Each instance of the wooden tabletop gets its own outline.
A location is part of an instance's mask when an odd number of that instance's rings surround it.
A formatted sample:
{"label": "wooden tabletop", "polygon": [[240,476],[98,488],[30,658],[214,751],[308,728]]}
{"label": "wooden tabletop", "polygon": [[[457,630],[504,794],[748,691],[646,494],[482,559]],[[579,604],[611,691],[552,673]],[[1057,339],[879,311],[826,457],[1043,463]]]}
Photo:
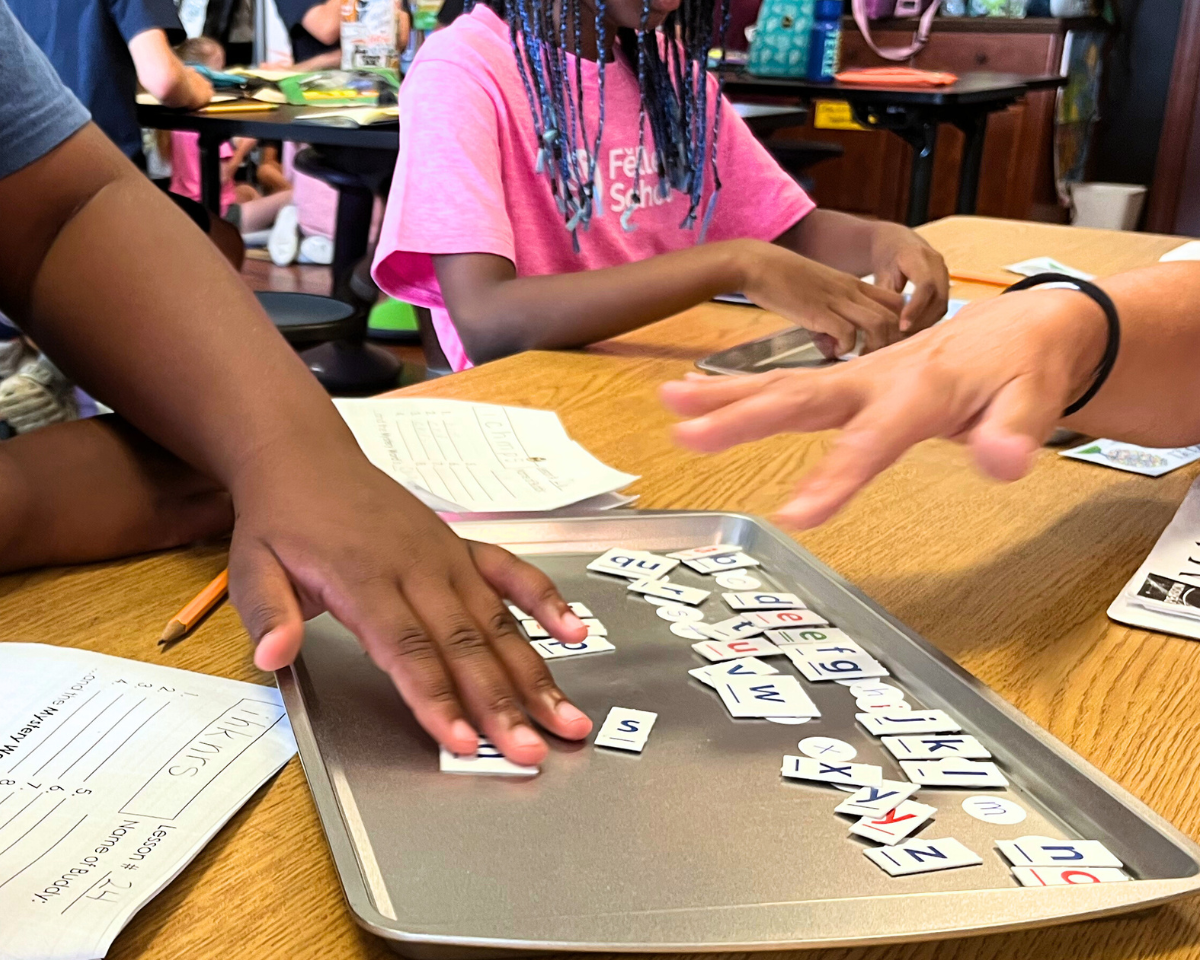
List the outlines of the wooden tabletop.
{"label": "wooden tabletop", "polygon": [[[960,448],[935,440],[918,446],[830,523],[797,539],[872,597],[1193,838],[1200,839],[1200,696],[1200,644],[1111,624],[1103,611],[1149,550],[1182,499],[1197,468],[1150,479],[1043,454],[1028,478],[1006,487],[977,476]],[[779,437],[712,457],[693,456],[672,446],[655,389],[708,353],[784,326],[779,319],[749,308],[707,305],[582,353],[528,353],[405,391],[421,395],[492,401],[557,410],[572,436],[610,464],[642,476],[632,487],[642,507],[737,510],[769,515],[829,443],[830,434]],[[293,761],[226,826],[183,874],[131,922],[109,953],[113,958],[387,958],[389,947],[358,930],[347,912],[298,762]],[[3,639],[63,644],[256,682],[270,682],[252,667],[247,639],[230,607],[223,607],[190,639],[164,654],[154,644],[164,621],[223,567],[224,551],[213,546],[82,568],[48,570],[0,578]],[[1016,934],[804,955],[806,960],[1046,960],[1050,958],[1200,958],[1200,898],[1137,914]],[[1152,262],[1179,240],[969,218],[952,218],[920,228],[955,269],[993,272],[1004,263],[1043,254],[1102,275]],[[995,296],[994,288],[962,286],[955,296]]]}

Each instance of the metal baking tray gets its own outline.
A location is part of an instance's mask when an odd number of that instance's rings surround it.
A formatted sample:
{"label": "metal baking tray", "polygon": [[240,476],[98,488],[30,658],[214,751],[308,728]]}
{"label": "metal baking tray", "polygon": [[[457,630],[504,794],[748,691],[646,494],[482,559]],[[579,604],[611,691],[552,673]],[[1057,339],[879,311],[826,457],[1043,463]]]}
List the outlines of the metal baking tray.
{"label": "metal baking tray", "polygon": [[[842,946],[925,939],[1025,928],[1140,908],[1200,890],[1200,848],[770,525],[756,518],[723,512],[614,512],[602,515],[458,523],[462,536],[503,544],[550,573],[568,599],[584,601],[607,626],[616,652],[549,661],[559,683],[598,726],[614,704],[660,714],[644,752],[635,756],[557,740],[536,778],[461,776],[439,773],[437,749],[345,628],[326,616],[309,623],[302,658],[278,679],[315,801],[352,911],[359,923],[413,958],[473,958],[504,951],[711,952]],[[891,879],[868,860],[833,807],[847,795],[832,787],[781,780],[780,762],[802,736],[829,735],[855,744],[862,762],[883,764],[885,778],[904,779],[891,755],[855,723],[853,698],[837,683],[805,684],[823,715],[798,727],[729,717],[716,694],[685,673],[703,661],[647,604],[612,578],[585,571],[586,562],[614,544],[663,552],[717,542],[737,543],[763,564],[759,580],[796,593],[885,663],[914,706],[946,709],[990,748],[1013,785],[1003,792],[1030,811],[1026,822],[1007,827],[977,822],[960,809],[966,790],[923,788],[916,798],[938,808],[937,818],[916,836],[954,837],[983,857],[984,865]],[[1019,888],[993,842],[1031,834],[1101,840],[1124,862],[1135,882],[1039,888]],[[710,579],[677,569],[671,579],[712,588]],[[706,603],[708,620],[722,619],[719,590]]]}
{"label": "metal baking tray", "polygon": [[[768,372],[777,369],[812,369],[837,364],[839,360],[826,358],[815,344],[809,332],[801,327],[792,327],[720,351],[695,362],[698,368],[707,372],[731,375],[744,375]],[[939,323],[954,317],[969,301],[953,298],[949,302],[946,314]]]}

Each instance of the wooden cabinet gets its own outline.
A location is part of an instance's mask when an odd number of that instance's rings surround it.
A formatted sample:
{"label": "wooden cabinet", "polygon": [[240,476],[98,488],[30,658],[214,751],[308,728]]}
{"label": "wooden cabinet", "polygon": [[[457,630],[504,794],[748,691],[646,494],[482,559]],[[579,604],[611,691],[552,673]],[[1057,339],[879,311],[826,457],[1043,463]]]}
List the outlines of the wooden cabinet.
{"label": "wooden cabinet", "polygon": [[[978,199],[977,214],[1004,218],[1066,221],[1055,197],[1053,158],[1054,91],[1040,91],[1002,112],[990,115]],[[986,18],[939,18],[926,48],[913,59],[912,66],[961,73],[981,70],[1036,75],[1059,73],[1067,31],[1081,22],[1057,19],[998,20]],[[910,148],[896,136],[885,132],[814,129],[811,117],[806,127],[778,134],[840,143],[846,152],[842,158],[823,162],[808,172],[814,181],[818,202],[828,207],[903,222],[907,203]],[[963,136],[955,127],[943,124],[938,134],[930,220],[954,213]],[[883,65],[887,63],[872,52],[851,19],[846,18],[843,29],[843,64],[845,68]],[[886,21],[875,25],[873,36],[878,46],[901,47],[911,42],[915,21]]]}

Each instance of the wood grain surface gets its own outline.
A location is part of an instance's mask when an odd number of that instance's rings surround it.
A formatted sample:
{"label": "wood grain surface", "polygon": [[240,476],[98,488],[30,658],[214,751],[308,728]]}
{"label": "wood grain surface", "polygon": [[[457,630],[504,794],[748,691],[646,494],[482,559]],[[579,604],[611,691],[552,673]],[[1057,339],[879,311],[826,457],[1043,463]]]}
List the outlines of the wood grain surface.
{"label": "wood grain surface", "polygon": [[[1128,629],[1106,620],[1104,609],[1154,543],[1198,471],[1191,467],[1154,480],[1064,459],[1044,450],[1029,477],[1006,487],[977,476],[960,449],[936,440],[919,445],[828,525],[796,538],[824,561],[1193,838],[1200,839],[1200,697],[1200,643]],[[642,507],[740,510],[768,516],[829,443],[828,434],[778,437],[711,457],[696,457],[673,446],[656,386],[691,369],[694,359],[782,326],[779,319],[750,308],[708,305],[584,352],[530,353],[407,390],[405,394],[492,401],[557,410],[571,435],[612,466],[642,475],[632,487]],[[385,958],[388,946],[357,929],[346,908],[299,764],[294,760],[225,827],[182,875],[132,921],[109,952],[113,958]],[[219,608],[190,639],[164,652],[154,644],[165,621],[218,572],[226,559],[220,544],[81,568],[46,570],[0,578],[0,617],[3,639],[56,643],[255,682],[271,681],[252,666],[245,634],[229,605]],[[1021,933],[865,949],[817,951],[803,955],[811,960],[1039,960],[1047,958],[1200,958],[1200,898],[1142,913]],[[1152,262],[1177,239],[954,217],[921,230],[957,269],[993,270],[1016,259],[1045,254],[1101,275]],[[991,296],[993,288],[964,286],[955,295]]]}

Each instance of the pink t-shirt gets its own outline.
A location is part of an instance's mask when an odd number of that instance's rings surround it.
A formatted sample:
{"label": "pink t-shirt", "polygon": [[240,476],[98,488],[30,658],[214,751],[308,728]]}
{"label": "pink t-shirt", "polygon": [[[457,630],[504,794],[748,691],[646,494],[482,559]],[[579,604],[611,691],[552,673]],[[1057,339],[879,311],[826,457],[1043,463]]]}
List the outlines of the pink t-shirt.
{"label": "pink t-shirt", "polygon": [[[695,245],[700,227],[680,229],[689,200],[674,190],[665,202],[656,194],[657,175],[642,173],[642,207],[631,216],[637,229],[626,233],[619,222],[632,190],[637,157],[639,97],[636,75],[620,55],[606,66],[606,122],[597,165],[597,207],[588,231],[579,230],[580,253],[576,254],[546,176],[536,172],[536,139],[529,104],[516,63],[506,23],[481,3],[448,28],[429,36],[400,87],[400,149],[372,274],[382,289],[399,299],[430,308],[445,356],[456,371],[472,366],[445,308],[430,256],[473,252],[500,255],[514,263],[518,276],[558,274],[616,266]],[[707,236],[712,241],[740,238],[774,240],[812,210],[815,204],[767,153],[727,101],[723,100],[718,162],[723,184]],[[583,76],[588,137],[594,137],[598,103],[596,62],[584,61]],[[712,187],[710,175],[697,214],[702,217]],[[649,128],[644,166],[652,165]]]}
{"label": "pink t-shirt", "polygon": [[[199,133],[174,130],[171,134],[171,161],[172,165],[171,192],[198,201],[200,200],[200,180]],[[221,215],[227,214],[229,208],[236,200],[236,189],[233,181],[222,184],[220,199]],[[234,152],[232,144],[227,141],[221,144],[219,154],[222,160],[232,157]]]}

